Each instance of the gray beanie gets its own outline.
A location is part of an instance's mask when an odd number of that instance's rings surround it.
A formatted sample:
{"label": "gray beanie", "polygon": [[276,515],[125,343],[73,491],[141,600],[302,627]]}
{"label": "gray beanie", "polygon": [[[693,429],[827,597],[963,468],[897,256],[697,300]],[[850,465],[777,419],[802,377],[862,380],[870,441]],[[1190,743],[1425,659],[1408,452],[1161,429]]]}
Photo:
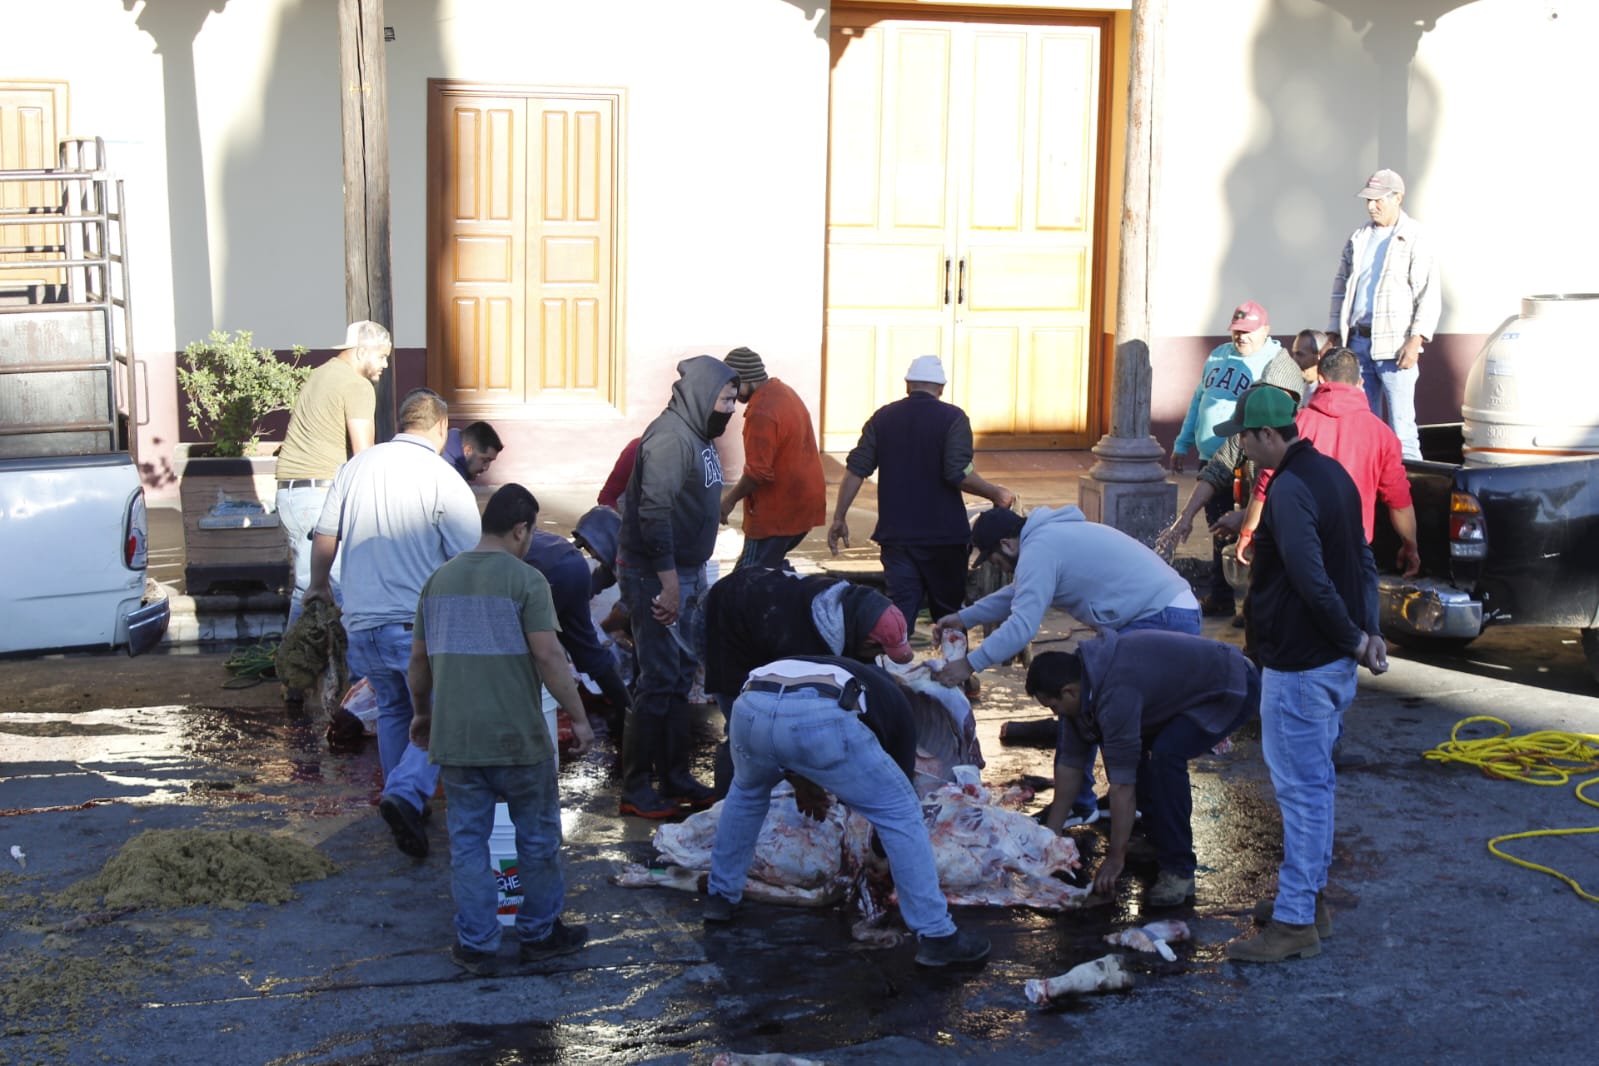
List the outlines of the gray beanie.
{"label": "gray beanie", "polygon": [[747,347],[739,347],[729,352],[724,359],[726,365],[737,372],[742,384],[758,384],[768,380],[768,375],[759,355]]}

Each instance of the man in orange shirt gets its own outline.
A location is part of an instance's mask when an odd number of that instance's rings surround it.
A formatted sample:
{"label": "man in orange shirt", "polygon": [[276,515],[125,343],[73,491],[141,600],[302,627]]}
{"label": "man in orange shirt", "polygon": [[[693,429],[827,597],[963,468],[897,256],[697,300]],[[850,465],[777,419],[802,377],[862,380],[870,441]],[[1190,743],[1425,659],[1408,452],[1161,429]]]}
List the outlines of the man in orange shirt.
{"label": "man in orange shirt", "polygon": [[779,379],[769,378],[759,355],[745,346],[730,351],[723,361],[739,375],[738,400],[746,404],[743,429],[744,469],[739,481],[722,495],[721,519],[725,524],[738,501],[743,500],[745,546],[736,567],[781,567],[788,552],[797,546],[811,530],[826,519],[826,483],[810,415],[799,395]]}

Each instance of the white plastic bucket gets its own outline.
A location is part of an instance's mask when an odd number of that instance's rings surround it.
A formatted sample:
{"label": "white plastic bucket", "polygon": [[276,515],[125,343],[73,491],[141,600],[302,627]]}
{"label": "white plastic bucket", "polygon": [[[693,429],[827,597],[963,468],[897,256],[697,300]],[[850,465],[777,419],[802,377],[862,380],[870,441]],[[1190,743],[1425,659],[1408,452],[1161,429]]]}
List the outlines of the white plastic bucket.
{"label": "white plastic bucket", "polygon": [[[489,838],[490,866],[495,877],[497,890],[497,913],[500,924],[508,927],[514,925],[522,897],[515,840],[515,828],[511,821],[506,803],[495,804],[494,823]],[[546,687],[543,691],[542,711],[553,744],[557,749],[555,761],[559,767],[557,711],[560,705]]]}

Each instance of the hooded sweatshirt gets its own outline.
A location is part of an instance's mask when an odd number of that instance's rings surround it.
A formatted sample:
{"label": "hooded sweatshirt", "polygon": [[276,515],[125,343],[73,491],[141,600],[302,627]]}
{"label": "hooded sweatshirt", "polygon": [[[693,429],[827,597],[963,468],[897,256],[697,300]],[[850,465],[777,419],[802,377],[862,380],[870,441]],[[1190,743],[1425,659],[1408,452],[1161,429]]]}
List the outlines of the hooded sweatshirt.
{"label": "hooded sweatshirt", "polygon": [[1225,440],[1214,432],[1214,426],[1233,417],[1238,399],[1251,386],[1271,360],[1283,348],[1275,339],[1268,338],[1263,346],[1251,355],[1242,355],[1231,341],[1218,346],[1207,357],[1185,418],[1174,445],[1174,451],[1185,453],[1196,448],[1201,461],[1208,461]]}
{"label": "hooded sweatshirt", "polygon": [[1000,624],[967,659],[974,671],[985,669],[1020,653],[1037,633],[1048,608],[1054,606],[1100,631],[1115,631],[1176,604],[1184,595],[1193,600],[1191,586],[1148,547],[1114,527],[1087,521],[1081,509],[1069,505],[1057,509],[1037,507],[1028,515],[1020,535],[1020,550],[1013,583],[958,612],[964,626]]}
{"label": "hooded sweatshirt", "polygon": [[716,399],[724,386],[736,379],[737,373],[718,358],[698,355],[678,363],[679,376],[666,409],[645,430],[621,504],[622,522],[618,548],[624,565],[657,573],[673,569],[693,570],[702,566],[712,553],[720,521],[720,504],[723,476],[719,455],[712,441]]}
{"label": "hooded sweatshirt", "polygon": [[[1300,437],[1313,443],[1316,450],[1337,460],[1353,478],[1360,497],[1365,538],[1370,544],[1375,530],[1375,506],[1378,499],[1391,509],[1402,509],[1413,504],[1399,439],[1385,421],[1371,412],[1364,391],[1360,386],[1335,382],[1323,382],[1314,392],[1308,405],[1295,416]],[[1255,497],[1264,501],[1273,472],[1263,470],[1256,482]]]}

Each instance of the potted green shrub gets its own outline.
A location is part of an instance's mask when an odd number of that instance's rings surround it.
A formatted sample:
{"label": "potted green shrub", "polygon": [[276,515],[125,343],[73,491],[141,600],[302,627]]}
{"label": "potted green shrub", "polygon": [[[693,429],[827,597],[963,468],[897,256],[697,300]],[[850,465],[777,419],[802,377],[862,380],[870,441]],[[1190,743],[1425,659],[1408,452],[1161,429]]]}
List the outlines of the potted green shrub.
{"label": "potted green shrub", "polygon": [[290,410],[311,369],[300,364],[308,349],[295,345],[289,359],[280,359],[273,349],[254,346],[251,331],[213,331],[206,340],[186,346],[176,371],[179,388],[187,398],[189,427],[210,437],[208,444],[191,446],[179,465],[186,557],[185,581],[189,595],[204,593],[219,585],[235,588],[262,587],[271,592],[283,587],[288,577],[286,546],[273,513],[276,485],[273,446],[261,443],[264,421],[275,412]]}

